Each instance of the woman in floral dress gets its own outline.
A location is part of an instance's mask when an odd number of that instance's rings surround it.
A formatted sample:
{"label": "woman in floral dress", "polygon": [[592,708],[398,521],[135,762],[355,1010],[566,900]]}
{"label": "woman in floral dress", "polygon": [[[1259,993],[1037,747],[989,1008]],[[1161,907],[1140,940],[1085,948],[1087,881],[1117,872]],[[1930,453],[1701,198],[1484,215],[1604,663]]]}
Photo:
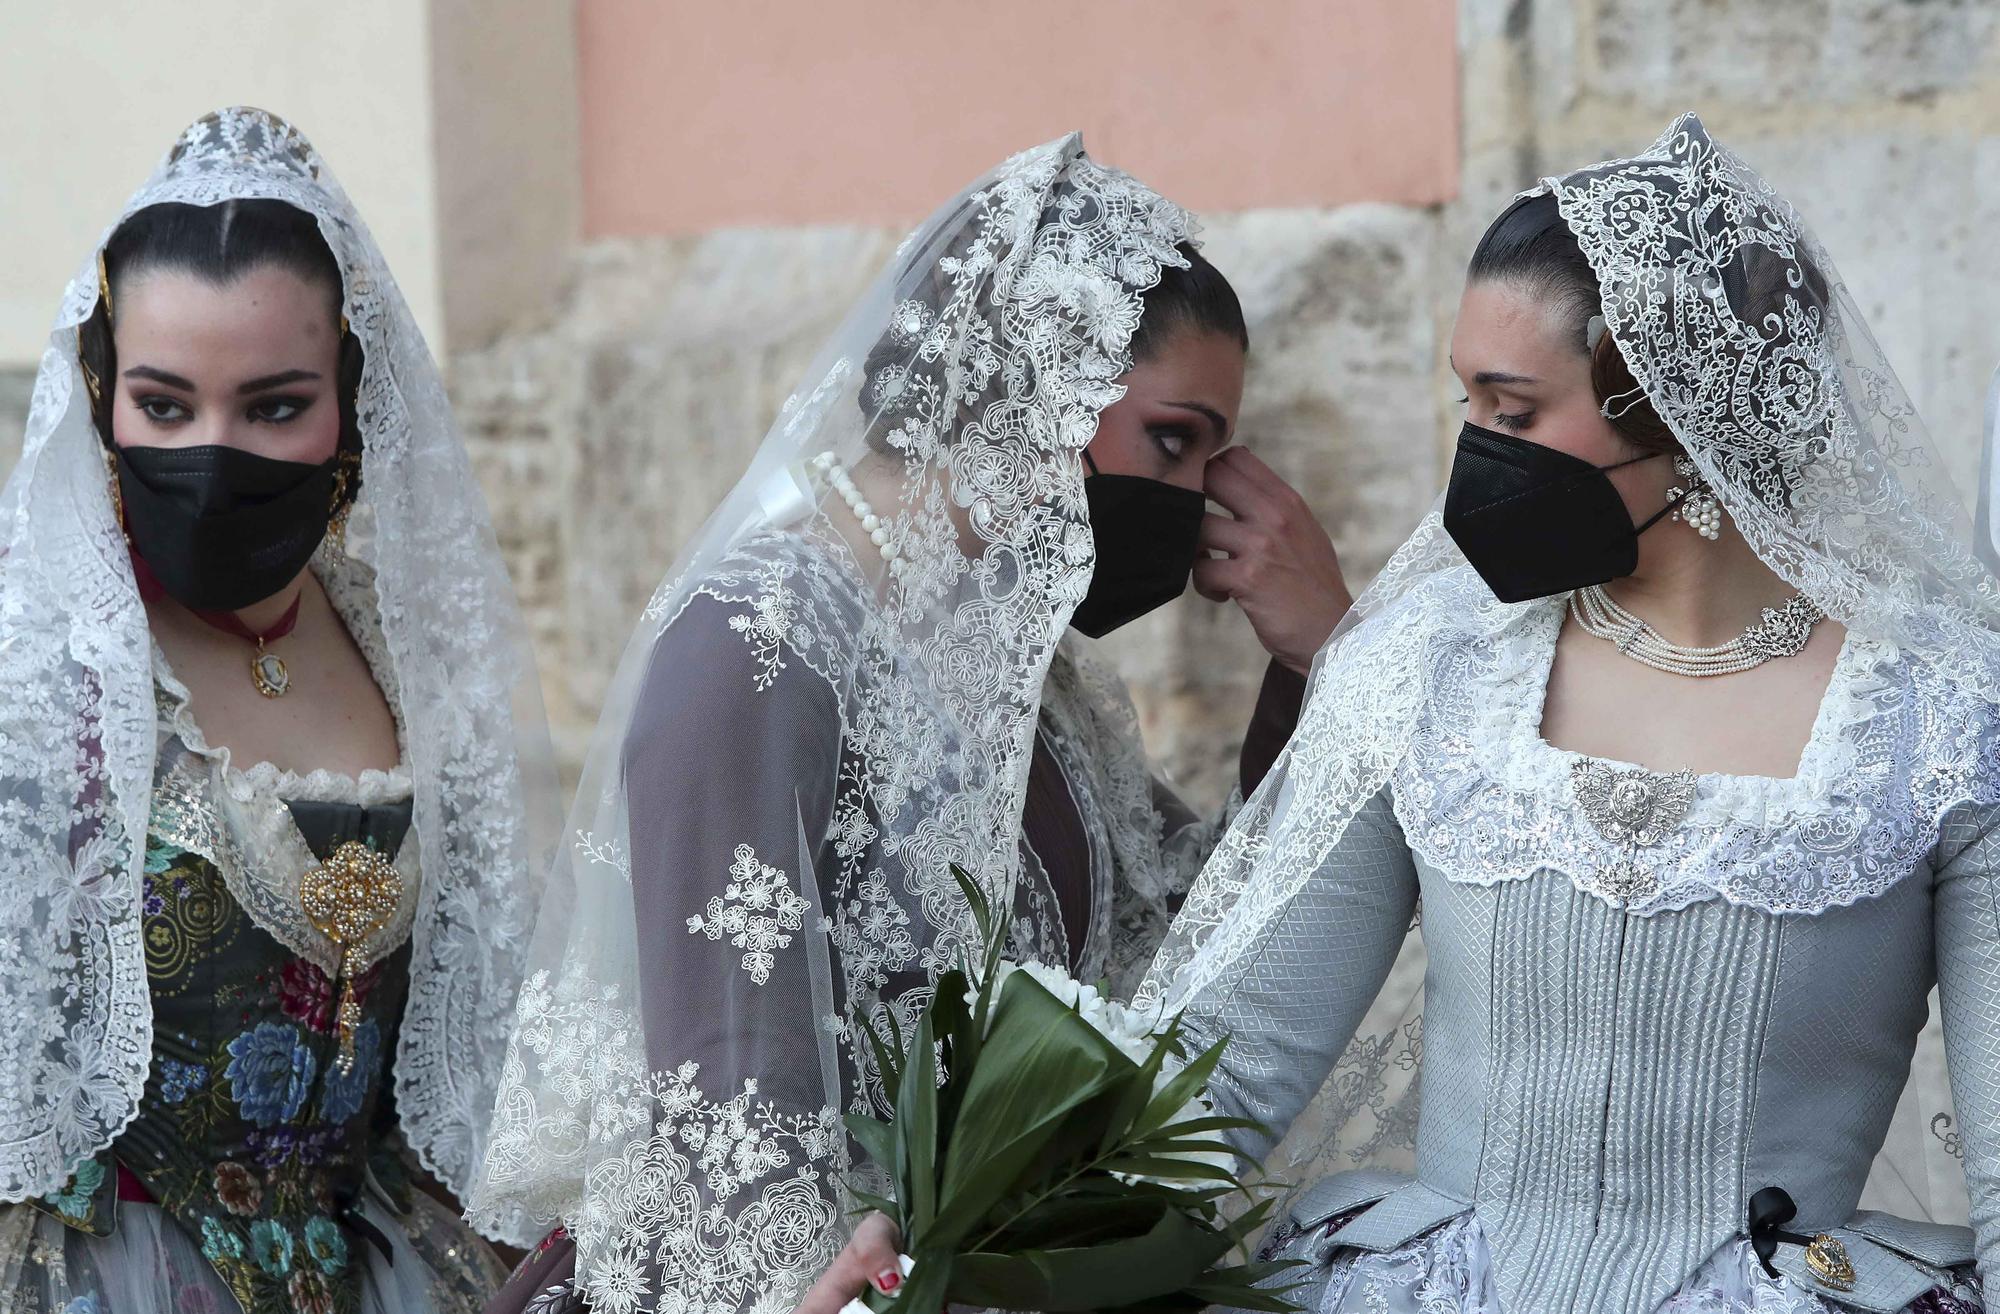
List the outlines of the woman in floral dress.
{"label": "woman in floral dress", "polygon": [[369,235],[308,142],[274,115],[230,108],[189,127],[70,285],[37,381],[23,453],[0,507],[0,863],[0,1234],[0,1309],[68,1313],[466,1311],[490,1297],[501,1265],[448,1202],[480,1154],[518,973],[516,955],[553,816],[549,756],[515,604],[429,354]]}

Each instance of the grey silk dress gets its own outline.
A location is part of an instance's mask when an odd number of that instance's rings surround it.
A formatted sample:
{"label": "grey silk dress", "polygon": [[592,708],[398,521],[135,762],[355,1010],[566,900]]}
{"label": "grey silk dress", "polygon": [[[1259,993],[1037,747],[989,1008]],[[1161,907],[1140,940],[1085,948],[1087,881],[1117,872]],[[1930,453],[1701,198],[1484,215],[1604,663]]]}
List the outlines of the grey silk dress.
{"label": "grey silk dress", "polygon": [[[1300,1193],[1269,1246],[1310,1266],[1301,1302],[1322,1311],[1978,1310],[1973,1260],[1991,1288],[2000,1254],[2000,1157],[1993,1136],[2000,1099],[2000,714],[1906,651],[1849,634],[1795,778],[1659,775],[1554,749],[1537,732],[1564,599],[1490,611],[1491,633],[1458,635],[1432,658],[1434,687],[1401,765],[1347,829],[1320,871],[1233,971],[1191,999],[1187,1016],[1196,1035],[1234,1037],[1211,1091],[1223,1107],[1283,1131],[1322,1082],[1372,999],[1419,904],[1429,962],[1415,1177],[1363,1171],[1330,1176]],[[1936,981],[1978,1233],[1855,1210],[1897,1101]],[[1751,1240],[1750,1199],[1774,1186],[1797,1205],[1764,1267]],[[1271,1142],[1255,1137],[1241,1148],[1261,1158]]]}

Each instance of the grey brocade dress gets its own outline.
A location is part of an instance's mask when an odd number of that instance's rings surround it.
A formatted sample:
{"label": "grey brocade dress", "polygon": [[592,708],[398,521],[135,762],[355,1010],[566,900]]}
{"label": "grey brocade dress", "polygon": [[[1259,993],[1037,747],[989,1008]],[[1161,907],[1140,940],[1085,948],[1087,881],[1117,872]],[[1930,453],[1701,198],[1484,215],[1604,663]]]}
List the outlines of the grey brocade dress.
{"label": "grey brocade dress", "polygon": [[[1246,957],[1187,1003],[1193,1033],[1234,1037],[1211,1092],[1226,1109],[1284,1129],[1319,1086],[1378,989],[1420,898],[1428,963],[1416,1175],[1339,1173],[1305,1189],[1271,1239],[1271,1253],[1306,1261],[1307,1287],[1292,1298],[1323,1314],[1540,1314],[1544,1312],[1965,1311],[1994,1306],[2000,1238],[2000,709],[1963,694],[1919,657],[1849,634],[1794,778],[1663,775],[1554,749],[1537,732],[1564,599],[1509,610],[1495,633],[1448,637],[1430,661],[1434,689],[1401,765]],[[1905,1081],[1933,982],[1942,990],[1944,1032],[1978,1233],[1855,1208]],[[1797,1216],[1776,1226],[1752,1217],[1752,1200],[1769,1187],[1785,1192]]]}

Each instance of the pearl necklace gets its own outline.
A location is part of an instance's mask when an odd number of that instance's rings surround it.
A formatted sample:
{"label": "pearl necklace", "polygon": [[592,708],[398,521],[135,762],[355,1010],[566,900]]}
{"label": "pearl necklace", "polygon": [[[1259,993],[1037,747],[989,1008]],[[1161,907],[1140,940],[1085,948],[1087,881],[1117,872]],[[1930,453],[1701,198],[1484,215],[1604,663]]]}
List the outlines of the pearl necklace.
{"label": "pearl necklace", "polygon": [[1800,593],[1775,608],[1764,608],[1760,620],[1729,641],[1709,648],[1669,643],[1649,624],[1608,597],[1602,586],[1587,586],[1570,595],[1569,613],[1585,632],[1613,643],[1622,654],[1646,665],[1673,674],[1699,678],[1732,674],[1755,668],[1774,658],[1795,656],[1802,651],[1825,612]]}
{"label": "pearl necklace", "polygon": [[888,524],[877,514],[855,484],[846,469],[838,464],[836,453],[821,452],[809,464],[843,500],[885,562],[891,575],[901,579],[909,563],[902,557],[900,547],[891,537]]}

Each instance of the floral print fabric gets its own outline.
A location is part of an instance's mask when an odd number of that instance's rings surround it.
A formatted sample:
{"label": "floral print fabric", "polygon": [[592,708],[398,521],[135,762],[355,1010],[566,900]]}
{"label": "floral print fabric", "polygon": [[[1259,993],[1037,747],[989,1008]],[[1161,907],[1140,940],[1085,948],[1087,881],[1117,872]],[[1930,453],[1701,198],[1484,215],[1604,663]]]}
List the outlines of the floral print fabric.
{"label": "floral print fabric", "polygon": [[[413,1234],[403,1224],[414,1219],[391,1098],[383,1080],[408,981],[408,944],[355,978],[353,988],[363,1016],[354,1033],[354,1061],[342,1070],[334,1020],[343,985],[263,931],[231,895],[212,860],[155,837],[148,845],[141,927],[154,1015],[154,1060],[138,1115],[109,1150],[80,1164],[64,1188],[37,1201],[37,1208],[88,1237],[112,1238],[146,1195],[185,1237],[244,1313],[362,1314],[368,1265],[414,1235],[443,1232],[428,1299],[430,1308],[477,1310],[493,1287],[490,1252],[455,1219],[429,1219]],[[354,809],[362,840],[392,854],[410,827],[406,805]],[[116,1314],[116,1306],[97,1307],[105,1276],[78,1285],[73,1271],[48,1291],[69,1290],[60,1309]],[[129,1176],[127,1191],[117,1189],[120,1170]]]}

